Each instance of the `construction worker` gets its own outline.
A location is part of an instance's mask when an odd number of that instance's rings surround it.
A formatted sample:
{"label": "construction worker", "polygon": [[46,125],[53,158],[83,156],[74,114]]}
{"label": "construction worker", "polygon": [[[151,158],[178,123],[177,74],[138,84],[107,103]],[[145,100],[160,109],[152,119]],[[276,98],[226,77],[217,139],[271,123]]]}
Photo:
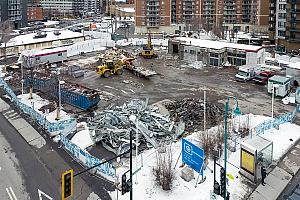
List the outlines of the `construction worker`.
{"label": "construction worker", "polygon": [[265,185],[266,171],[265,167],[263,166],[261,166],[261,171],[262,183],[263,187]]}

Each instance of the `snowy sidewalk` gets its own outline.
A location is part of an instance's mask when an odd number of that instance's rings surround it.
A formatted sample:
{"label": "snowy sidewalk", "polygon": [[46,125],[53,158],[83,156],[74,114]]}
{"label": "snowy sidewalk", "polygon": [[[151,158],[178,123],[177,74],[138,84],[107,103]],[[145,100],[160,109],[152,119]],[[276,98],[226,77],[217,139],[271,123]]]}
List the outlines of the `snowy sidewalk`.
{"label": "snowy sidewalk", "polygon": [[46,143],[45,139],[25,120],[15,111],[12,109],[10,107],[7,103],[0,98],[0,113],[11,123],[24,139],[27,143],[34,147],[39,148],[43,147]]}
{"label": "snowy sidewalk", "polygon": [[266,183],[264,187],[261,183],[251,195],[249,199],[256,200],[273,200],[278,198],[281,193],[285,188],[296,173],[299,171],[300,167],[300,141],[298,141],[298,143],[293,147],[291,149],[285,156],[277,165],[267,176],[265,180]]}

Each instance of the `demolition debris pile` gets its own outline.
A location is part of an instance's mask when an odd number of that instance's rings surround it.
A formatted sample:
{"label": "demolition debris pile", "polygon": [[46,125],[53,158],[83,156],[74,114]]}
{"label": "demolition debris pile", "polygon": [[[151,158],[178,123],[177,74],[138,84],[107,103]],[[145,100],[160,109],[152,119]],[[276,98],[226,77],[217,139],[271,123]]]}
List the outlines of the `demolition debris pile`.
{"label": "demolition debris pile", "polygon": [[138,100],[133,100],[122,106],[115,106],[109,109],[96,114],[88,123],[89,129],[92,130],[91,135],[95,142],[102,142],[103,146],[109,150],[117,154],[124,152],[129,149],[130,131],[133,131],[133,138],[135,142],[136,133],[138,133],[138,145],[145,144],[149,147],[157,148],[160,143],[171,142],[182,134],[184,130],[184,122],[175,123],[169,119],[168,115],[161,115],[157,106],[149,106],[146,102]]}
{"label": "demolition debris pile", "polygon": [[[169,110],[171,119],[176,122],[182,120],[185,124],[186,130],[192,132],[199,130],[203,130],[204,116],[204,102],[202,99],[186,98],[185,99],[173,101],[166,101],[162,102],[167,109]],[[216,125],[222,120],[223,114],[223,105],[221,104],[214,104],[207,102],[206,103],[206,126],[207,128],[212,127]]]}

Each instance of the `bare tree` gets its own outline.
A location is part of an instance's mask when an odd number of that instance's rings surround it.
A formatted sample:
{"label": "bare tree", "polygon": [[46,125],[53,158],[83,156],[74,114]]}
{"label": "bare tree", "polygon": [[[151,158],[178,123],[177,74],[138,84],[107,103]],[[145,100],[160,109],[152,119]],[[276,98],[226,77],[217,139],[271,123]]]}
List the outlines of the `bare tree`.
{"label": "bare tree", "polygon": [[161,186],[163,190],[171,190],[172,184],[175,176],[174,175],[174,171],[172,167],[173,159],[172,151],[171,146],[167,146],[165,150],[166,151],[161,151],[157,150],[156,155],[156,166],[153,167],[153,173],[156,179],[157,183]]}

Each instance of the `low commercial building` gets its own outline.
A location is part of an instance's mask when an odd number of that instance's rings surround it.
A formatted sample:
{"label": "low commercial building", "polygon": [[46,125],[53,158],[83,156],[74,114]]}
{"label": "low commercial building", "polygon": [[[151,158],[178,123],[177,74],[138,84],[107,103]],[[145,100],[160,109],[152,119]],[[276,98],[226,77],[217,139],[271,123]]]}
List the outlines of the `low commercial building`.
{"label": "low commercial building", "polygon": [[6,44],[2,43],[1,42],[0,49],[0,57],[4,56],[5,48],[6,45],[6,53],[8,56],[13,55],[17,55],[21,53],[21,52],[25,50],[40,49],[44,49],[62,46],[65,46],[80,42],[85,40],[85,36],[81,33],[75,32],[69,30],[65,30],[55,31],[53,29],[49,29],[44,32],[36,33],[32,33],[24,35],[20,35],[12,39],[7,43]]}
{"label": "low commercial building", "polygon": [[228,64],[236,66],[256,64],[264,64],[265,60],[265,49],[260,46],[246,45],[242,44],[230,43],[219,41],[206,40],[190,38],[183,37],[180,37],[169,40],[168,49],[169,53],[178,54],[180,59],[195,57],[195,60],[202,61],[203,65],[210,66],[216,66],[218,67],[228,65]]}

